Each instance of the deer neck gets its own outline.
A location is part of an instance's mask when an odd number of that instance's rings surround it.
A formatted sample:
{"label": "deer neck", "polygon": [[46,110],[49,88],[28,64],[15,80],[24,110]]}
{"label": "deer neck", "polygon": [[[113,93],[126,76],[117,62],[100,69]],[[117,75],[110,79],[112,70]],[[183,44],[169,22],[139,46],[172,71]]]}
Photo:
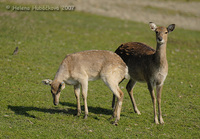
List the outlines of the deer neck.
{"label": "deer neck", "polygon": [[54,80],[57,80],[59,82],[63,82],[64,78],[65,80],[65,75],[66,75],[64,70],[62,66],[60,66],[54,78]]}
{"label": "deer neck", "polygon": [[167,66],[167,62],[166,49],[166,45],[168,44],[165,43],[161,44],[157,43],[157,46],[155,56],[156,63],[161,67],[166,67]]}

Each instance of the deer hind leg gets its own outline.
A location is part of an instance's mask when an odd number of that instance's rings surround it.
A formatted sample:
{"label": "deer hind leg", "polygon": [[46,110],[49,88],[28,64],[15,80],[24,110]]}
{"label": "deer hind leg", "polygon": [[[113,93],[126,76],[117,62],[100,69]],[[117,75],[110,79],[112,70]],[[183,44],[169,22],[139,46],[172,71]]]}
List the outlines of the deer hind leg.
{"label": "deer hind leg", "polygon": [[116,93],[119,94],[119,98],[117,94],[116,96],[117,96],[117,100],[116,107],[114,113],[116,116],[115,122],[112,124],[117,125],[118,125],[118,121],[120,120],[120,116],[122,105],[124,95],[122,91],[121,90],[120,88],[119,90],[119,86],[117,90],[118,92]]}
{"label": "deer hind leg", "polygon": [[161,124],[164,124],[164,121],[162,117],[161,106],[161,96],[163,85],[159,86],[158,84],[156,87],[157,94],[158,108],[159,116],[159,120]]}
{"label": "deer hind leg", "polygon": [[[115,95],[113,94],[112,107],[114,111],[115,105]],[[123,82],[123,80],[126,78],[122,79],[122,81],[120,82],[118,83],[121,84],[119,83]]]}
{"label": "deer hind leg", "polygon": [[122,91],[121,92],[121,88],[120,90],[118,86],[116,87],[110,87],[110,88],[115,96],[117,97],[117,101],[114,109],[113,116],[111,117],[116,118],[114,122],[113,123],[114,125],[118,125],[118,121],[120,120],[120,116],[122,105],[124,95]]}
{"label": "deer hind leg", "polygon": [[126,88],[131,100],[135,113],[139,114],[137,115],[141,115],[141,114],[137,107],[135,100],[133,96],[133,89],[136,83],[136,81],[135,81],[131,79],[130,79],[126,87]]}
{"label": "deer hind leg", "polygon": [[80,99],[80,84],[78,84],[74,86],[74,90],[77,102],[77,116],[80,116],[81,112]]}
{"label": "deer hind leg", "polygon": [[115,95],[113,94],[112,107],[114,111],[115,105]]}
{"label": "deer hind leg", "polygon": [[88,80],[85,80],[81,81],[82,90],[82,94],[84,102],[85,114],[84,119],[87,119],[88,113],[87,99],[88,83]]}
{"label": "deer hind leg", "polygon": [[[112,80],[112,78],[105,78],[107,79],[103,79],[104,82],[110,89],[117,98],[117,100],[114,110],[113,114],[111,118],[116,118],[113,124],[116,125],[118,125],[118,122],[120,118],[120,115],[122,106],[123,98],[124,94],[123,93],[120,89],[118,85],[118,81],[117,83],[115,79]],[[115,77],[117,77],[116,75]]]}
{"label": "deer hind leg", "polygon": [[153,104],[154,116],[154,120],[156,124],[159,124],[156,110],[156,99],[155,94],[153,89],[153,85],[150,83],[148,83],[148,88],[151,95],[152,100]]}

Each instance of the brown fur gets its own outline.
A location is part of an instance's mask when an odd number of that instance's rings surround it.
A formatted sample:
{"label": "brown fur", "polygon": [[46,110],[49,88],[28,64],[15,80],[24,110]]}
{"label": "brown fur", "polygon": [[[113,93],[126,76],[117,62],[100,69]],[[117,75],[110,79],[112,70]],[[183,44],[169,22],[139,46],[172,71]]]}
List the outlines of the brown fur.
{"label": "brown fur", "polygon": [[154,23],[150,22],[150,25],[149,23],[151,29],[156,32],[156,36],[157,44],[156,50],[142,43],[137,42],[133,42],[125,43],[119,46],[117,50],[114,52],[116,53],[122,58],[127,65],[129,69],[129,73],[131,78],[128,83],[126,87],[127,90],[131,99],[134,109],[136,113],[140,114],[140,112],[137,108],[133,95],[133,88],[137,81],[142,82],[146,82],[152,98],[154,110],[154,119],[156,124],[158,124],[158,120],[156,110],[156,100],[153,88],[156,86],[159,113],[159,117],[160,123],[164,124],[164,122],[162,118],[161,107],[161,93],[162,87],[168,72],[168,66],[166,54],[166,49],[167,39],[168,33],[173,31],[175,27],[174,23],[167,28],[163,27],[157,27]]}
{"label": "brown fur", "polygon": [[145,44],[138,42],[129,42],[127,43],[121,44],[115,52],[116,53],[122,57],[125,55],[126,56],[133,55],[131,56],[136,56],[140,57],[146,55],[151,55],[155,53],[155,50],[149,46],[148,46]]}
{"label": "brown fur", "polygon": [[54,80],[51,85],[51,89],[56,95],[57,91],[58,89],[59,91],[59,87],[61,83],[56,80]]}

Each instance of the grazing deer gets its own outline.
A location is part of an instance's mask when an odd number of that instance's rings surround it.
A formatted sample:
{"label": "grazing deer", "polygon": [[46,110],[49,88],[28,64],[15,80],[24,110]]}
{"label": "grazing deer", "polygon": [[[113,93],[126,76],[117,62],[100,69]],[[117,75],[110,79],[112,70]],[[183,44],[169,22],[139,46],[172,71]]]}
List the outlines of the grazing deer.
{"label": "grazing deer", "polygon": [[113,124],[117,125],[118,121],[119,121],[123,98],[123,93],[120,89],[118,85],[120,81],[121,81],[125,78],[129,78],[128,72],[128,68],[121,58],[116,54],[114,52],[99,50],[92,50],[88,51],[85,51],[71,54],[66,56],[64,60],[62,62],[57,72],[53,81],[49,79],[43,80],[43,83],[51,86],[51,92],[53,97],[53,101],[54,105],[58,105],[61,91],[65,88],[65,84],[74,86],[74,90],[77,101],[77,116],[79,116],[81,112],[80,99],[80,87],[82,87],[82,93],[84,101],[85,111],[85,118],[87,118],[88,114],[87,97],[88,85],[88,81],[93,81],[98,79],[101,78],[104,82],[110,89],[117,98],[117,103],[114,110],[112,118],[116,117],[116,119],[114,123]]}
{"label": "grazing deer", "polygon": [[[166,54],[167,37],[169,33],[173,31],[175,28],[175,24],[170,24],[167,28],[163,27],[157,27],[155,23],[150,22],[149,25],[152,31],[155,31],[156,35],[157,46],[156,50],[142,43],[137,42],[133,42],[125,43],[118,47],[118,49],[114,52],[116,53],[122,58],[127,65],[129,69],[129,74],[131,78],[130,79],[126,87],[132,102],[134,110],[137,114],[141,114],[137,107],[133,95],[133,88],[137,81],[142,82],[146,82],[153,102],[154,115],[154,119],[156,124],[159,124],[156,111],[156,98],[154,92],[154,86],[156,86],[157,96],[158,105],[159,119],[161,124],[165,124],[164,123],[162,116],[161,107],[161,94],[164,82],[168,72],[168,66]],[[112,106],[114,106],[115,100],[115,96],[113,96],[113,99]]]}

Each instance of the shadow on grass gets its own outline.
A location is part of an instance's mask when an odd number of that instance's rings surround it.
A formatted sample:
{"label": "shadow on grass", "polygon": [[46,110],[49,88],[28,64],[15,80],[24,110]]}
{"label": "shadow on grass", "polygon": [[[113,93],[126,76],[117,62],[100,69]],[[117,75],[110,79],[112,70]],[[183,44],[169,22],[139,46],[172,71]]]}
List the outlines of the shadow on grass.
{"label": "shadow on grass", "polygon": [[58,113],[72,114],[74,115],[76,114],[76,110],[71,109],[67,110],[63,109],[58,109],[54,108],[56,109],[51,108],[47,109],[49,108],[40,108],[34,107],[18,106],[14,106],[8,105],[8,108],[15,112],[15,114],[27,116],[25,117],[29,117],[36,118],[36,116],[29,114],[28,111],[35,111],[47,113],[53,114]]}
{"label": "shadow on grass", "polygon": [[[90,114],[91,111],[91,113],[100,114],[110,115],[114,112],[112,112],[112,108],[108,109],[103,108],[99,107],[94,107],[88,106],[88,110]],[[77,105],[73,103],[65,102],[60,102],[60,104],[64,106],[77,107]],[[81,109],[82,110],[84,111],[84,106],[82,106]]]}
{"label": "shadow on grass", "polygon": [[[37,117],[28,113],[30,111],[35,111],[47,113],[53,114],[58,113],[62,113],[66,114],[75,115],[77,114],[77,110],[76,109],[68,108],[66,109],[68,110],[63,109],[59,109],[55,107],[56,108],[40,108],[34,107],[18,106],[14,106],[8,105],[8,109],[10,109],[16,113],[14,114],[23,115],[27,117],[30,117],[35,118]],[[88,107],[90,113],[91,112],[97,114],[103,114],[110,115],[112,114],[112,110],[110,110],[98,107]],[[72,107],[76,107],[76,104],[65,102],[60,102],[61,105]],[[82,109],[83,111],[83,108]]]}

